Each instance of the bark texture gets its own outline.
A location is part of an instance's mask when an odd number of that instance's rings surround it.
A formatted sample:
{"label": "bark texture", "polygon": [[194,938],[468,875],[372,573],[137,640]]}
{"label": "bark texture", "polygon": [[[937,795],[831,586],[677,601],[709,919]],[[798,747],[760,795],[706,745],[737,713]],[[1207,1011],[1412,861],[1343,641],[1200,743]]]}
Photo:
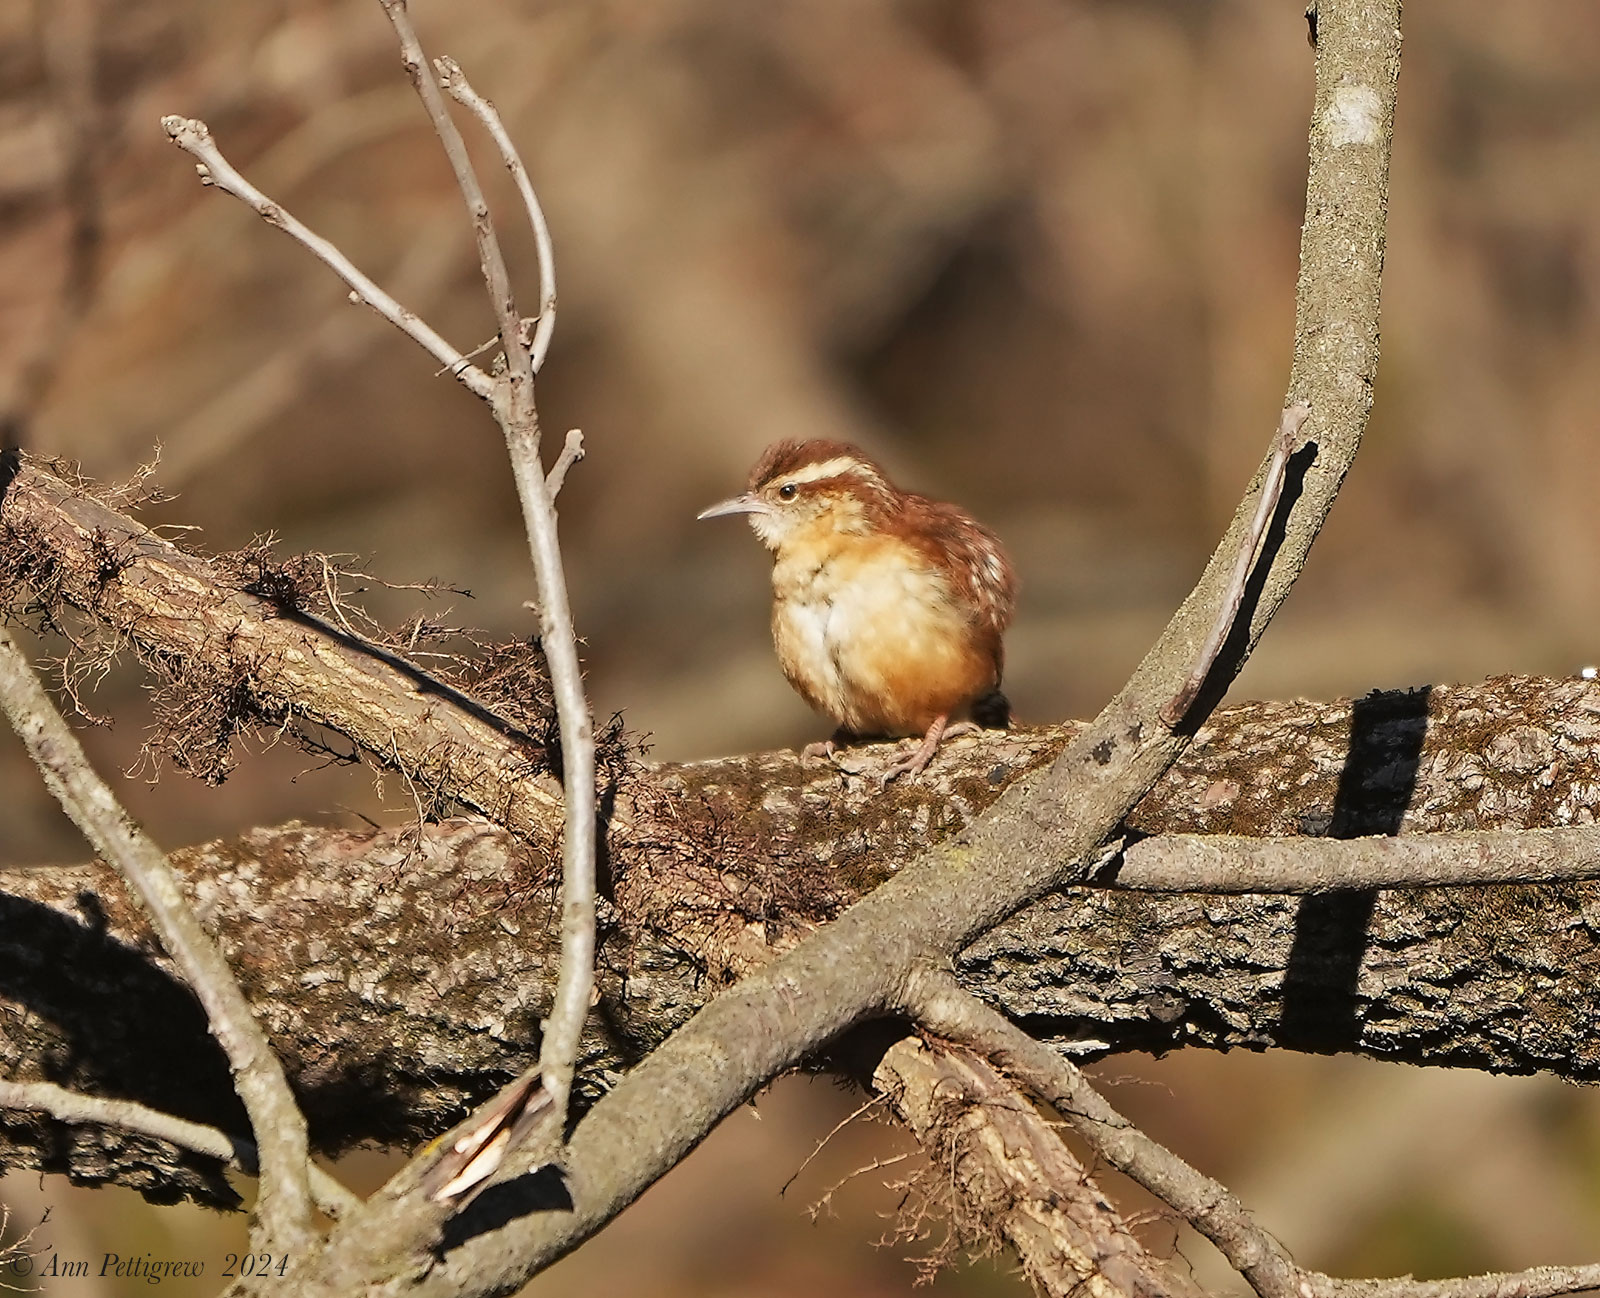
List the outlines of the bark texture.
{"label": "bark texture", "polygon": [[[1092,1037],[1111,1050],[1274,1046],[1600,1079],[1599,885],[1574,884],[1276,897],[1133,894],[1086,887],[1050,895],[968,947],[957,963],[964,984],[1045,1039]],[[217,935],[279,1049],[321,1149],[420,1142],[534,1060],[555,967],[554,880],[547,858],[482,820],[458,818],[424,828],[355,833],[296,824],[173,853],[205,924]],[[584,1042],[579,1094],[589,1102],[724,986],[831,917],[1051,758],[1071,728],[958,740],[919,781],[881,794],[875,780],[778,753],[640,771],[617,789],[608,825],[598,1008]],[[1589,823],[1600,801],[1600,688],[1581,681],[1502,678],[1481,685],[1376,695],[1351,703],[1252,704],[1218,712],[1186,757],[1129,817],[1137,831],[1332,836]],[[118,880],[101,866],[6,872],[0,960],[0,1050],[9,1076],[132,1098],[237,1132],[244,1129],[221,1057]],[[228,1197],[216,1168],[138,1138],[6,1114],[4,1159],[138,1185],[149,1193]]]}

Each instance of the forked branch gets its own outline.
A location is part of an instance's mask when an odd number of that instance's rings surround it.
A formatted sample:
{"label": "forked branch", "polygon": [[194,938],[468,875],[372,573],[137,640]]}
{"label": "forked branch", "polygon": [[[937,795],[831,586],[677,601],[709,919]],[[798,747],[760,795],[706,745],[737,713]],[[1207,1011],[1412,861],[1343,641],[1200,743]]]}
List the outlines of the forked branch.
{"label": "forked branch", "polygon": [[486,123],[517,183],[538,245],[543,290],[539,320],[530,343],[523,338],[521,318],[489,209],[466,149],[424,55],[403,0],[381,0],[400,43],[402,60],[446,152],[469,212],[484,278],[499,327],[505,369],[493,377],[476,366],[354,267],[340,251],[253,187],[223,158],[202,122],[171,116],[162,121],[173,141],[197,158],[202,179],[245,201],[270,223],[283,229],[345,279],[358,299],[367,302],[412,337],[473,393],[488,401],[504,433],[523,510],[536,577],[542,641],[558,709],[567,814],[563,846],[563,974],[545,1031],[540,1063],[545,1085],[555,1099],[556,1129],[564,1118],[579,1036],[592,998],[594,939],[595,779],[594,741],[561,558],[553,499],[567,468],[581,453],[581,440],[556,465],[553,490],[542,465],[532,378],[548,347],[554,323],[554,270],[548,229],[522,163],[494,109],[473,91],[452,61],[442,64],[455,94]]}
{"label": "forked branch", "polygon": [[530,369],[536,375],[542,367],[553,333],[557,303],[553,245],[547,221],[522,159],[494,105],[474,90],[457,63],[448,57],[435,60],[443,87],[451,96],[478,117],[495,142],[503,163],[515,182],[534,236],[541,293],[539,311],[529,346]]}
{"label": "forked branch", "polygon": [[[556,512],[540,454],[540,428],[534,398],[535,353],[523,339],[520,316],[494,225],[471,160],[423,53],[404,0],[380,0],[399,39],[403,63],[440,138],[472,220],[483,275],[499,325],[506,370],[495,379],[494,412],[504,434],[535,570],[542,643],[556,700],[561,739],[566,818],[563,846],[562,921],[563,959],[553,1008],[544,1025],[540,1062],[544,1085],[553,1098],[550,1133],[557,1142],[564,1126],[581,1033],[593,996],[595,939],[596,767],[592,720],[584,688],[559,542]],[[554,322],[554,270],[542,213],[515,150],[501,126],[495,137],[518,180],[539,247],[545,302],[534,338],[540,361]],[[494,131],[499,117],[470,91],[452,61],[444,65],[469,103],[481,104]]]}

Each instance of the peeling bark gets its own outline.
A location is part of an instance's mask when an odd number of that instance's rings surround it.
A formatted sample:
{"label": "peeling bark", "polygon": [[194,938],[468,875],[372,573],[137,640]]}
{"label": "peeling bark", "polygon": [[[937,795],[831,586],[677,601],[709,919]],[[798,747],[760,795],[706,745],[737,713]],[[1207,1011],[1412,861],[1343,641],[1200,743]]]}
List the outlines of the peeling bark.
{"label": "peeling bark", "polygon": [[[1200,1298],[1200,1291],[1185,1275],[1163,1266],[1145,1250],[1066,1145],[1057,1129],[988,1061],[964,1049],[906,1037],[891,1045],[876,1068],[873,1081],[930,1156],[931,1166],[922,1175],[923,1195],[978,1241],[1004,1242],[1014,1249],[1037,1292],[1055,1298]],[[942,1261],[938,1252],[927,1266]]]}

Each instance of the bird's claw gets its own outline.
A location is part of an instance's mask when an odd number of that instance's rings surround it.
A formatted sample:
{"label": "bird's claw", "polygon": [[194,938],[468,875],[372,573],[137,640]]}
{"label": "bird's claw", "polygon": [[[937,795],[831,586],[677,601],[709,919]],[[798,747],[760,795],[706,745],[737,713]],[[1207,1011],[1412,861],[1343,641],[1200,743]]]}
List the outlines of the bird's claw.
{"label": "bird's claw", "polygon": [[880,778],[880,787],[886,787],[892,781],[902,775],[915,776],[928,766],[937,752],[940,743],[953,737],[977,732],[982,728],[968,720],[948,725],[938,723],[932,727],[916,749],[908,756],[892,764]]}
{"label": "bird's claw", "polygon": [[920,773],[931,761],[932,754],[923,755],[920,749],[910,756],[892,764],[879,777],[880,788],[886,788],[890,783],[901,775],[914,776]]}

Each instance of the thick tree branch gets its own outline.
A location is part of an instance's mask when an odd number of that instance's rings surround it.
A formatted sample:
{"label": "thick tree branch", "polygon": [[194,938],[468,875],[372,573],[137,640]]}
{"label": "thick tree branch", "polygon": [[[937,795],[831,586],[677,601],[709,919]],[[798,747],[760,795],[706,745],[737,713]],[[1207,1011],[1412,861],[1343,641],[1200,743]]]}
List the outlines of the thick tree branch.
{"label": "thick tree branch", "polygon": [[192,671],[197,681],[238,701],[240,725],[256,718],[275,725],[298,719],[337,730],[385,763],[392,763],[430,799],[459,800],[552,851],[561,831],[548,814],[562,806],[543,747],[428,673],[303,611],[267,574],[252,594],[206,559],[191,555],[72,484],[25,463],[13,464],[0,506],[0,587],[11,610],[23,612],[29,587],[44,618],[55,618],[61,604],[75,606],[103,625],[115,644],[131,643],[177,678]]}
{"label": "thick tree branch", "polygon": [[[1289,897],[1194,898],[1072,890],[1048,897],[968,950],[958,961],[963,984],[1045,1039],[1094,1038],[1110,1050],[1281,1046],[1600,1080],[1600,887],[1568,886],[1359,894],[1335,907]],[[360,1143],[415,1144],[438,1133],[536,1059],[537,1030],[556,972],[550,864],[482,821],[450,821],[415,835],[288,828],[172,854],[278,1047],[325,1153]],[[580,1090],[590,1098],[685,1020],[708,995],[909,861],[928,834],[950,832],[1063,742],[1058,733],[958,741],[941,759],[942,782],[882,798],[873,786],[777,753],[642,773],[618,791],[631,816],[612,826],[608,853],[617,881],[601,942],[601,1006],[585,1038]],[[1600,816],[1600,687],[1579,681],[1508,680],[1337,704],[1260,704],[1225,710],[1130,819],[1142,833],[1395,833],[1406,836],[1468,824],[1558,824]],[[244,1125],[201,1017],[150,944],[143,918],[108,871],[88,867],[5,873],[0,948],[0,1052],[10,1059],[70,1061],[62,1085],[141,1099],[229,1131]],[[227,1196],[208,1169],[102,1130],[6,1123],[5,1158],[164,1192]],[[753,789],[766,801],[759,821],[743,813]]]}
{"label": "thick tree branch", "polygon": [[[1193,897],[1074,888],[1046,896],[958,956],[963,984],[1045,1039],[1095,1038],[1111,1050],[1287,1047],[1600,1081],[1600,886],[1564,885],[1291,896]],[[323,1152],[365,1141],[404,1145],[432,1137],[532,1062],[557,963],[553,863],[492,824],[461,820],[376,834],[292,826],[171,854],[283,1057]],[[882,797],[875,785],[777,753],[640,772],[620,785],[607,848],[614,882],[602,930],[599,1012],[585,1034],[579,1092],[590,1101],[714,993],[906,866],[929,835],[952,834],[1064,742],[1061,731],[960,740],[942,754],[938,779]],[[1506,680],[1342,703],[1254,704],[1219,711],[1190,752],[1129,817],[1140,834],[1277,835],[1315,851],[1362,847],[1310,834],[1394,834],[1398,845],[1465,825],[1557,827],[1600,817],[1600,686],[1582,681]],[[90,867],[1,874],[0,996],[19,1012],[0,1015],[0,1054],[70,1061],[61,1085],[130,1096],[229,1131],[242,1129],[222,1064],[164,961],[149,954],[146,925],[111,873]],[[51,1155],[88,1178],[112,1174],[103,1146],[76,1132]],[[206,1192],[189,1173],[174,1186]]]}

